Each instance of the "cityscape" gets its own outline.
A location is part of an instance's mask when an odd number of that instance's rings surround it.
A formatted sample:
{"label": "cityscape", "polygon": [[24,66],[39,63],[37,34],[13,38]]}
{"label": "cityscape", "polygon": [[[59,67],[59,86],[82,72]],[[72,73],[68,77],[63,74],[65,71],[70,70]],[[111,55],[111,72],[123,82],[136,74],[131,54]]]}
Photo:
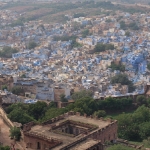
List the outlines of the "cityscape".
{"label": "cityscape", "polygon": [[150,98],[150,5],[146,1],[129,4],[123,1],[77,1],[69,2],[71,1],[52,1],[37,1],[31,2],[13,1],[0,1],[0,149],[9,150],[51,150],[133,150],[137,149],[146,150],[150,150]]}

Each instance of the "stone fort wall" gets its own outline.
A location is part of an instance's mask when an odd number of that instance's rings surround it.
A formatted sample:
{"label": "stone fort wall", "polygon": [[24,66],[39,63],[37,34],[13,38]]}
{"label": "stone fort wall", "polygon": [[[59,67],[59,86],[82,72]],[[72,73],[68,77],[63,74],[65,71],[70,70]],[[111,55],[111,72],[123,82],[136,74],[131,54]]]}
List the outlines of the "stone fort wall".
{"label": "stone fort wall", "polygon": [[0,107],[0,116],[6,123],[10,128],[13,127],[14,127],[14,125],[7,116],[6,112],[5,112],[1,106]]}

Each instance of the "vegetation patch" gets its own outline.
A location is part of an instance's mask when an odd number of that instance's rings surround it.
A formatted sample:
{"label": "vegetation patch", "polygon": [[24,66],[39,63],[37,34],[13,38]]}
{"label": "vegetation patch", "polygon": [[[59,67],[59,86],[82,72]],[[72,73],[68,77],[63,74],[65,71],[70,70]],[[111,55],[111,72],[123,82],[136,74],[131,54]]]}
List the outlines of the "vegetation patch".
{"label": "vegetation patch", "polygon": [[4,46],[0,52],[0,57],[8,58],[12,58],[12,54],[15,53],[19,52],[18,51],[17,49],[9,47],[10,46]]}

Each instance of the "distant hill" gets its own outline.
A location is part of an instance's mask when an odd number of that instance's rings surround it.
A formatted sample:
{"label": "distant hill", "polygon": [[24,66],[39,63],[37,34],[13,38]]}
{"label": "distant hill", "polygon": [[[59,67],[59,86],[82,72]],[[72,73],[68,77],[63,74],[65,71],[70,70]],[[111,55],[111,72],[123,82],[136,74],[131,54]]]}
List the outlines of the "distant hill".
{"label": "distant hill", "polygon": [[143,3],[147,4],[150,3],[150,0],[111,0],[109,1],[117,2],[130,3],[140,3],[145,4]]}

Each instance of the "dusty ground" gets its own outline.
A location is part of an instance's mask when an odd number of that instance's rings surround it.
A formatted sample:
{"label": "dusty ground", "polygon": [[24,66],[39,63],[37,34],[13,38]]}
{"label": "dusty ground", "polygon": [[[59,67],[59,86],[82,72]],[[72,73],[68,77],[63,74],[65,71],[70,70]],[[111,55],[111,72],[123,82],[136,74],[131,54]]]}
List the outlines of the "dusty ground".
{"label": "dusty ground", "polygon": [[0,116],[0,143],[1,143],[5,146],[13,146],[11,145],[15,143],[15,147],[16,149],[23,150],[27,150],[24,148],[24,144],[22,140],[21,142],[16,142],[16,143],[12,140],[10,139],[9,134],[10,136],[9,130],[10,130],[8,126],[6,124]]}

